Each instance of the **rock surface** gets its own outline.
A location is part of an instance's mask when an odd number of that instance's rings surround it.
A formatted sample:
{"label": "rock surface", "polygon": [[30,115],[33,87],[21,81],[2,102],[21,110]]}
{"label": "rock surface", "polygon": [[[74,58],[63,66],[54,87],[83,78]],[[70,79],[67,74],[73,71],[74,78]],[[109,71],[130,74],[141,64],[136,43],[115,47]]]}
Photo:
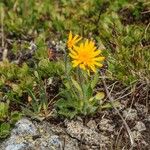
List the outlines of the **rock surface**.
{"label": "rock surface", "polygon": [[[40,122],[32,121],[28,118],[24,118],[17,122],[14,128],[11,132],[11,135],[0,144],[0,150],[89,150],[110,149],[115,145],[113,145],[116,140],[116,137],[121,136],[119,132],[120,132],[120,128],[117,127],[117,124],[113,118],[102,117],[97,120],[91,119],[85,123],[82,119],[72,120],[66,120],[60,123],[55,123],[44,121]],[[129,123],[132,137],[135,143],[133,147],[138,147],[139,143],[145,149],[149,147],[149,123],[148,119],[143,118],[143,122],[139,120],[137,111],[134,109],[127,109],[123,112],[123,116],[127,119],[127,123]],[[124,138],[129,139],[127,134],[124,134]],[[123,146],[126,143],[122,143]],[[117,121],[122,123],[120,120]],[[126,133],[126,129],[125,132]]]}
{"label": "rock surface", "polygon": [[139,121],[138,121],[135,126],[134,129],[140,132],[147,130],[146,129],[145,124],[143,122]]}
{"label": "rock surface", "polygon": [[[22,119],[16,123],[15,127],[12,131],[10,137],[3,142],[0,146],[0,150],[78,150],[83,149],[80,147],[84,146],[83,150],[84,149],[98,150],[101,147],[106,147],[106,145],[109,145],[110,141],[108,137],[102,134],[97,132],[96,130],[96,123],[92,122],[89,122],[87,126],[83,125],[82,121],[76,120],[78,121],[68,121],[68,120],[65,122],[66,126],[66,128],[51,124],[47,122],[40,122],[42,123],[33,122],[26,118]],[[95,124],[93,127],[92,124],[93,123]],[[79,143],[83,143],[80,146]]]}
{"label": "rock surface", "polygon": [[32,123],[31,121],[25,118],[16,123],[15,127],[12,131],[10,137],[3,142],[0,146],[0,150],[79,150],[77,140],[71,138],[67,135],[61,136],[56,135],[53,131],[53,128],[46,122],[44,122],[41,124]]}
{"label": "rock surface", "polygon": [[100,134],[94,130],[90,129],[92,128],[86,127],[84,126],[82,122],[76,121],[70,121],[72,122],[67,122],[66,124],[67,128],[66,130],[68,134],[72,137],[81,141],[82,141],[82,143],[89,145],[103,146],[109,143],[110,142],[108,137],[104,136],[105,135]]}
{"label": "rock surface", "polygon": [[99,129],[102,131],[106,131],[113,132],[114,130],[114,125],[113,125],[111,120],[104,118],[103,118],[98,125],[99,125]]}
{"label": "rock surface", "polygon": [[137,111],[138,110],[129,108],[123,111],[123,116],[126,120],[133,121],[131,120],[136,120],[138,116],[137,113]]}

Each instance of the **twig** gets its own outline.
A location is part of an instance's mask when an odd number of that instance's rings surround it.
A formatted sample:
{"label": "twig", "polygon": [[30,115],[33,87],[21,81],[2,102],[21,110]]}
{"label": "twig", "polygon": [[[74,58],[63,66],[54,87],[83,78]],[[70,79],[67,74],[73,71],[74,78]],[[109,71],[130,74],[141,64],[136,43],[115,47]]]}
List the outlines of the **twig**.
{"label": "twig", "polygon": [[104,86],[106,94],[111,104],[115,110],[118,114],[120,118],[121,118],[124,125],[125,126],[128,133],[130,140],[132,148],[134,144],[134,142],[133,138],[131,132],[131,131],[127,123],[120,113],[118,109],[113,105],[113,98],[111,96],[109,91],[108,90],[105,80],[105,78],[103,78],[103,74],[104,73],[100,72],[102,79],[101,77],[102,81],[102,82]]}
{"label": "twig", "polygon": [[121,95],[125,93],[127,91],[133,86],[131,85],[130,85],[121,91],[115,94],[117,95]]}
{"label": "twig", "polygon": [[[127,118],[129,113],[130,113],[133,103],[134,99],[134,98],[133,96],[131,103],[129,111],[128,111],[127,115],[124,120],[126,121]],[[118,134],[116,142],[116,144],[119,139],[120,134],[123,128],[123,125],[122,125]],[[133,93],[132,91],[131,93]]]}
{"label": "twig", "polygon": [[56,97],[57,97],[61,94],[59,93],[56,95],[49,101],[48,106],[51,104],[52,104],[52,103]]}
{"label": "twig", "polygon": [[[116,83],[118,82],[116,81],[117,82],[113,83],[112,87],[109,92],[109,94],[110,96],[112,92]],[[107,94],[107,96],[103,102],[103,103],[107,100],[108,96]],[[109,89],[108,86],[107,89]]]}
{"label": "twig", "polygon": [[4,49],[4,11],[2,6],[0,11],[1,15],[1,25],[2,39],[1,38],[2,41],[2,46]]}
{"label": "twig", "polygon": [[143,14],[150,13],[150,10],[145,11],[141,12],[141,14]]}
{"label": "twig", "polygon": [[146,39],[146,34],[148,29],[150,26],[150,22],[149,22],[144,32],[144,35]]}
{"label": "twig", "polygon": [[115,85],[117,82],[117,81],[113,83],[112,86],[112,87],[109,93],[111,94],[113,90]]}
{"label": "twig", "polygon": [[116,99],[114,100],[119,100],[127,96],[132,94],[133,92],[132,91],[124,95],[119,97]]}

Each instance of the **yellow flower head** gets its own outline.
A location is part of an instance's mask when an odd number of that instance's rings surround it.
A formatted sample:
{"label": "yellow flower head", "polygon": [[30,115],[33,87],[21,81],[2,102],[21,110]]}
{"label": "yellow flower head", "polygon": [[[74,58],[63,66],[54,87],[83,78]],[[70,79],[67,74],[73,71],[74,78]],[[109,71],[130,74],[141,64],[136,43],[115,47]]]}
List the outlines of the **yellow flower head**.
{"label": "yellow flower head", "polygon": [[81,69],[85,70],[88,70],[89,72],[89,69],[93,71],[94,72],[96,72],[96,67],[102,67],[102,61],[106,58],[101,56],[100,57],[101,51],[102,50],[97,50],[94,42],[92,41],[86,40],[85,43],[82,43],[78,46],[80,47],[74,46],[72,50],[71,49],[69,54],[72,59],[73,59],[72,64],[73,62],[73,67],[77,67],[78,65]]}
{"label": "yellow flower head", "polygon": [[82,38],[78,36],[80,35],[75,35],[77,36],[73,37],[71,30],[68,37],[67,45],[69,49],[70,49],[75,46],[75,43],[76,45],[78,41],[79,42]]}

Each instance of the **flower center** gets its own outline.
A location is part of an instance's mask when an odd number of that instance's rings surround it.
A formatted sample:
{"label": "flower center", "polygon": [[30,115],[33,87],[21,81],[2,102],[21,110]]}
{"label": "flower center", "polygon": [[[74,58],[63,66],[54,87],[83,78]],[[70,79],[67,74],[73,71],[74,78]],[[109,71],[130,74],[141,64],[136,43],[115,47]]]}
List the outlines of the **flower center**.
{"label": "flower center", "polygon": [[89,61],[90,57],[90,55],[88,53],[84,52],[80,54],[79,58],[83,63],[87,63]]}

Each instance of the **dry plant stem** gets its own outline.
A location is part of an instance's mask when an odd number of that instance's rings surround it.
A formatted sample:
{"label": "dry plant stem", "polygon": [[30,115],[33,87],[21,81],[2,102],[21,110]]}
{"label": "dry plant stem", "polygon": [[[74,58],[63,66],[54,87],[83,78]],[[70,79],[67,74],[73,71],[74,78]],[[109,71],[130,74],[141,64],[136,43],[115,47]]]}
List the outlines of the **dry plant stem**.
{"label": "dry plant stem", "polygon": [[119,97],[116,99],[114,100],[120,100],[125,97],[132,94],[133,92],[132,91],[128,93],[120,97]]}
{"label": "dry plant stem", "polygon": [[1,27],[2,39],[1,38],[2,42],[2,46],[4,49],[4,11],[2,7],[1,8],[0,12],[1,14]]}
{"label": "dry plant stem", "polygon": [[130,89],[131,89],[132,85],[130,85],[121,91],[115,94],[118,95],[122,95],[123,94]]}
{"label": "dry plant stem", "polygon": [[60,93],[59,93],[56,95],[49,101],[48,106],[48,107],[53,104],[55,103],[54,100],[54,99],[58,97]]}
{"label": "dry plant stem", "polygon": [[117,81],[113,83],[112,86],[112,87],[109,93],[111,94],[113,90],[115,85],[117,82]]}
{"label": "dry plant stem", "polygon": [[149,22],[145,30],[144,35],[146,39],[146,34],[149,27],[150,27],[150,23]]}
{"label": "dry plant stem", "polygon": [[106,84],[105,79],[103,76],[103,73],[101,72],[100,71],[102,82],[104,86],[106,94],[111,104],[115,110],[118,114],[121,119],[122,119],[123,123],[126,128],[127,131],[130,139],[131,145],[132,147],[134,145],[134,141],[131,134],[131,131],[127,123],[120,113],[118,109],[113,105],[113,99],[110,94],[110,92],[109,92]]}
{"label": "dry plant stem", "polygon": [[143,37],[140,42],[141,47],[144,47],[142,43],[143,38],[146,38],[147,31],[150,26],[150,22],[149,22],[145,29]]}
{"label": "dry plant stem", "polygon": [[148,110],[147,113],[148,115],[149,110],[149,106],[148,108],[149,104],[148,100],[149,102],[148,98],[149,100],[150,87],[148,84],[147,87],[148,90],[147,91],[146,102],[146,106]]}
{"label": "dry plant stem", "polygon": [[[117,82],[113,83],[111,88],[109,92],[110,96],[112,92],[114,88],[114,87]],[[107,101],[108,96],[107,96],[104,101],[104,102]],[[108,90],[108,87],[107,88]]]}
{"label": "dry plant stem", "polygon": [[[123,125],[122,125],[119,132],[117,137],[116,144],[116,146],[119,140],[120,135],[123,128]],[[132,100],[129,111],[127,112],[129,113],[132,107],[134,101],[134,97],[133,96]],[[134,93],[135,90],[131,92],[129,92],[130,94]],[[127,115],[124,120],[126,120],[128,116],[129,115]],[[118,99],[117,98],[117,100],[118,100]]]}
{"label": "dry plant stem", "polygon": [[140,13],[143,14],[150,13],[150,10],[146,11]]}

